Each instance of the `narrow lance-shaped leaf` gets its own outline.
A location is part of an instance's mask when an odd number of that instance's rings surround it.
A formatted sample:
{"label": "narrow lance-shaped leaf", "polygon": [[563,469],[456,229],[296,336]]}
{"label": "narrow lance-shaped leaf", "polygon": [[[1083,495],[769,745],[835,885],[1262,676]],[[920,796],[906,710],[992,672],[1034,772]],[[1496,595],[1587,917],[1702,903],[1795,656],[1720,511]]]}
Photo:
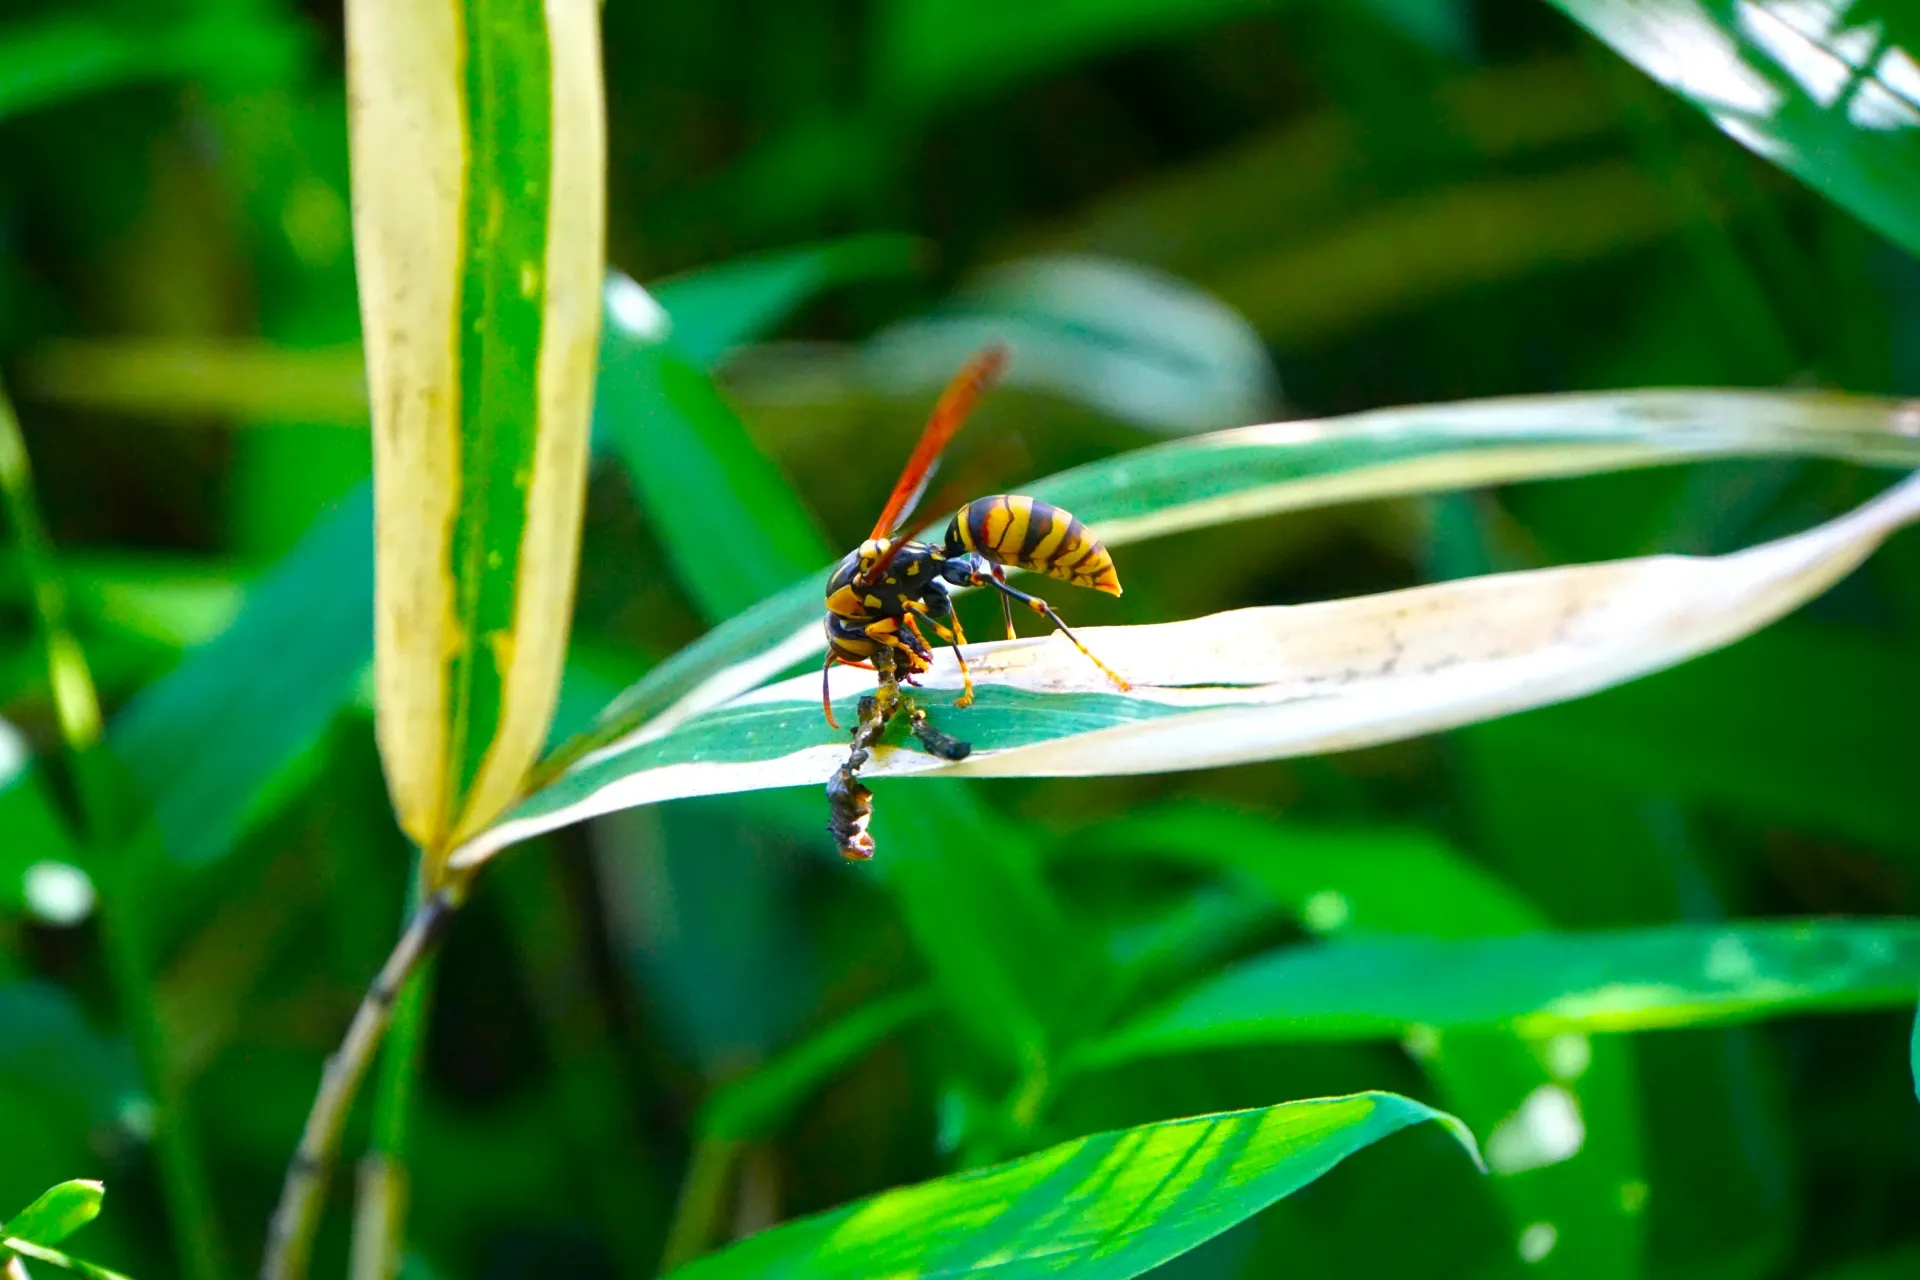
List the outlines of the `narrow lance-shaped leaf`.
{"label": "narrow lance-shaped leaf", "polygon": [[1158,1123],[1069,1141],[1011,1163],[888,1192],[851,1206],[774,1228],[672,1273],[687,1280],[889,1277],[899,1280],[985,1274],[1001,1280],[1068,1274],[1083,1280],[1126,1280],[1186,1252],[1315,1180],[1348,1156],[1412,1124],[1433,1120],[1449,1128],[1476,1158],[1471,1138],[1454,1118],[1394,1094],[1367,1093]]}
{"label": "narrow lance-shaped leaf", "polygon": [[70,1271],[94,1280],[130,1280],[122,1274],[72,1256],[62,1251],[21,1238],[0,1235],[0,1249],[64,1271]]}
{"label": "narrow lance-shaped leaf", "polygon": [[[1642,1117],[1627,1045],[1581,1036],[1546,1041],[1502,1028],[1421,1036],[1417,1058],[1443,1105],[1483,1136],[1495,1196],[1501,1201],[1516,1240],[1535,1222],[1553,1222],[1558,1231],[1557,1255],[1580,1259],[1588,1275],[1631,1274],[1642,1248],[1642,1214],[1619,1190],[1645,1177],[1637,1149]],[[1233,813],[1203,803],[1151,807],[1084,832],[1071,845],[1078,857],[1166,860],[1221,872],[1262,888],[1318,936],[1358,941],[1388,933],[1465,938],[1523,933],[1549,926],[1539,909],[1495,876],[1426,831],[1365,826],[1324,828]]]}
{"label": "narrow lance-shaped leaf", "polygon": [[[1021,487],[1082,517],[1112,547],[1201,527],[1330,504],[1721,457],[1785,455],[1833,456],[1869,465],[1920,466],[1920,424],[1901,402],[1865,398],[1716,391],[1637,391],[1502,399],[1395,408],[1330,419],[1267,424],[1219,432],[1117,456]],[[818,572],[729,620],[668,660],[610,704],[594,728],[562,747],[538,772],[543,785],[577,760],[627,736],[656,737],[690,715],[719,705],[824,649],[819,620],[825,561]]]}
{"label": "narrow lance-shaped leaf", "polygon": [[91,1180],[72,1180],[53,1187],[4,1224],[5,1235],[44,1245],[56,1245],[99,1215],[104,1195],[103,1183]]}
{"label": "narrow lance-shaped leaf", "polygon": [[1903,0],[1851,0],[1847,3],[1791,3],[1784,0],[1552,0],[1563,10],[1643,71],[1705,112],[1730,138],[1785,169],[1909,251],[1920,254],[1920,206],[1913,200],[1920,181],[1920,16]]}
{"label": "narrow lance-shaped leaf", "polygon": [[356,246],[374,423],[378,735],[400,824],[433,858],[498,814],[519,790],[552,716],[567,635],[580,530],[603,260],[604,146],[596,6],[588,0],[492,0],[474,4],[353,2],[348,8]]}
{"label": "narrow lance-shaped leaf", "polygon": [[[1801,534],[1718,558],[1666,556],[1484,577],[1320,604],[1247,609],[1182,622],[1084,630],[1083,639],[1133,685],[1121,695],[1061,636],[986,644],[969,650],[977,700],[960,721],[974,753],[959,765],[901,747],[877,749],[866,777],[944,772],[986,776],[1080,776],[1163,772],[1343,750],[1425,734],[1594,692],[1729,643],[1777,619],[1851,571],[1894,530],[1920,516],[1920,477],[1913,477],[1847,516]],[[689,718],[660,736],[641,735],[589,758],[454,856],[455,865],[477,864],[502,846],[597,814],[679,796],[819,783],[838,765],[846,747],[819,724],[818,676],[801,675]],[[928,696],[962,687],[951,653],[943,651],[920,683]],[[841,669],[832,689],[849,708],[863,686],[857,671]]]}
{"label": "narrow lance-shaped leaf", "polygon": [[1920,921],[1820,920],[1672,926],[1581,934],[1542,933],[1483,939],[1384,937],[1285,949],[1231,967],[1082,1051],[1080,1065],[1115,1063],[1146,1055],[1257,1043],[1392,1037],[1415,1029],[1513,1028],[1531,1036],[1719,1025],[1798,1013],[1906,1005],[1920,981]]}

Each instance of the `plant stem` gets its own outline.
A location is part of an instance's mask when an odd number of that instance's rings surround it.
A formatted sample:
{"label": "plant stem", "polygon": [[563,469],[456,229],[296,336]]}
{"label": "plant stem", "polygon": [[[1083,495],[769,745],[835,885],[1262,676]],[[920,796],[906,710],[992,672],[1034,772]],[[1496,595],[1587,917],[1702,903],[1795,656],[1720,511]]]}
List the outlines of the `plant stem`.
{"label": "plant stem", "polygon": [[280,1200],[271,1222],[261,1275],[267,1280],[304,1280],[323,1203],[325,1188],[351,1104],[377,1051],[407,981],[435,950],[453,916],[464,901],[469,882],[455,879],[437,889],[411,917],[388,959],[358,1007],[339,1050],[326,1061],[315,1100],[287,1172]]}
{"label": "plant stem", "polygon": [[[407,1169],[414,1101],[417,1094],[435,963],[433,955],[425,956],[396,999],[381,1061],[381,1072],[376,1092],[371,1149],[360,1164],[350,1276],[354,1280],[389,1280],[398,1273],[403,1247],[410,1186]],[[417,862],[410,906],[420,898],[420,869]]]}
{"label": "plant stem", "polygon": [[665,1275],[704,1252],[723,1209],[734,1164],[743,1144],[736,1139],[706,1136],[699,1139],[694,1147],[665,1243],[659,1273]]}
{"label": "plant stem", "polygon": [[142,1076],[154,1102],[154,1136],[164,1193],[183,1273],[192,1280],[217,1280],[222,1271],[213,1199],[179,1075],[172,1061],[156,999],[151,950],[141,928],[139,871],[152,844],[152,828],[127,820],[133,811],[133,793],[102,745],[99,701],[85,655],[67,625],[65,592],[51,542],[34,496],[30,462],[13,405],[0,389],[0,498],[29,582],[35,621],[46,655],[50,687],[76,810],[77,844],[88,853],[89,871],[101,881],[101,924],[108,968],[116,1002],[129,1023]]}

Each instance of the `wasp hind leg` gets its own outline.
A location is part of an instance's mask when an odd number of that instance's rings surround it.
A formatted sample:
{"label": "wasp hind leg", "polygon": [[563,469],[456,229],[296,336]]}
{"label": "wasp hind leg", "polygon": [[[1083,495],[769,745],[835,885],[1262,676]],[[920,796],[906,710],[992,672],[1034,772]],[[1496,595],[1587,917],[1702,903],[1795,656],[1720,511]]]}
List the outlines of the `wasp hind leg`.
{"label": "wasp hind leg", "polygon": [[1131,691],[1131,685],[1092,653],[1067,625],[1050,604],[1043,599],[1030,595],[1010,586],[997,573],[984,581],[1002,593],[1003,600],[1016,600],[1025,604],[1035,612],[1044,616],[1122,692]]}

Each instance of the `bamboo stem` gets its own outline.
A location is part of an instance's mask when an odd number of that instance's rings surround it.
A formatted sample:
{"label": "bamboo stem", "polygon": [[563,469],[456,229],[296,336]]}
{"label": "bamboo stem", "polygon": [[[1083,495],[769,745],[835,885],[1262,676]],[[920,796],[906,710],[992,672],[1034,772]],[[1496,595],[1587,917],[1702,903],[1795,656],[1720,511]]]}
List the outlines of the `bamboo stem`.
{"label": "bamboo stem", "polygon": [[[408,1166],[414,1104],[417,1094],[436,957],[429,953],[407,981],[395,1003],[384,1046],[376,1091],[371,1148],[359,1165],[350,1280],[390,1280],[399,1273],[410,1194]],[[408,911],[415,910],[422,894],[422,872],[417,859]]]}
{"label": "bamboo stem", "polygon": [[454,913],[465,900],[466,882],[457,880],[439,888],[414,912],[389,957],[359,1006],[340,1047],[324,1065],[320,1085],[284,1182],[281,1197],[270,1224],[261,1274],[264,1280],[304,1280],[323,1205],[325,1189],[351,1105],[387,1030],[404,987],[437,947]]}

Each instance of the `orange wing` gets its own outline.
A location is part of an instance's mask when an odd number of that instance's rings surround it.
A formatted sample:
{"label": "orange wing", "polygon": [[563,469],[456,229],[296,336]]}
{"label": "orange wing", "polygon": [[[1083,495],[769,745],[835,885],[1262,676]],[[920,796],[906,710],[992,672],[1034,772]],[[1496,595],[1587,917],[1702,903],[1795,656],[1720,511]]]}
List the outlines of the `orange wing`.
{"label": "orange wing", "polygon": [[947,385],[931,414],[922,435],[872,531],[870,539],[888,538],[904,520],[923,493],[940,457],[984,393],[998,380],[1009,360],[1009,351],[1003,344],[995,343],[974,356]]}

